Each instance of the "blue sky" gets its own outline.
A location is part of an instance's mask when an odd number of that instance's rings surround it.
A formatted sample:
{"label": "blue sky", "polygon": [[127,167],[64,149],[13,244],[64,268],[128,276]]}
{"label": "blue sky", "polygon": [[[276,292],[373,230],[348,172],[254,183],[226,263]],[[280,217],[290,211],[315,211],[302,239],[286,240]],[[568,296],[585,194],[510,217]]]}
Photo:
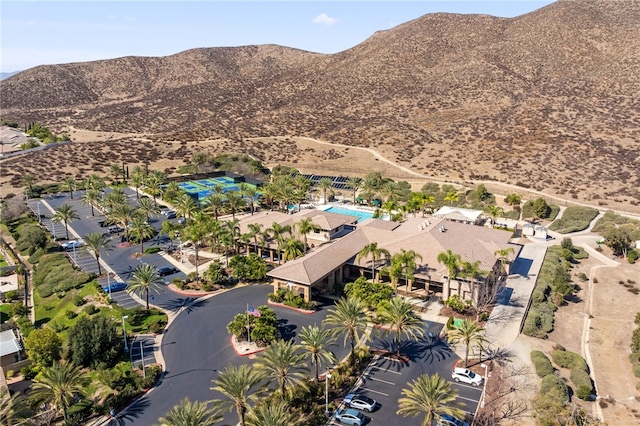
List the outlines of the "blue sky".
{"label": "blue sky", "polygon": [[164,56],[199,47],[238,46],[256,44],[276,44],[321,53],[334,53],[351,48],[371,36],[375,31],[388,29],[426,14],[435,12],[480,13],[505,17],[517,16],[550,4],[551,0],[524,1],[516,0],[489,1],[485,0],[459,1],[268,1],[72,1],[2,0],[0,4],[0,72],[13,72],[39,65],[89,61],[126,56]]}

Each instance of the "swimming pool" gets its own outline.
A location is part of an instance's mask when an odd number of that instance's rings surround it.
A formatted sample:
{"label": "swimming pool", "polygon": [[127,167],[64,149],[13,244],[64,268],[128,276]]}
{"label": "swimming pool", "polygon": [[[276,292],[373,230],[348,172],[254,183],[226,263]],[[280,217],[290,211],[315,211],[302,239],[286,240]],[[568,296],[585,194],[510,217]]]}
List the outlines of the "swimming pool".
{"label": "swimming pool", "polygon": [[349,209],[338,207],[333,206],[325,210],[325,211],[334,213],[339,214],[354,216],[359,218],[358,221],[359,222],[366,219],[373,218],[374,214],[371,212],[366,211]]}

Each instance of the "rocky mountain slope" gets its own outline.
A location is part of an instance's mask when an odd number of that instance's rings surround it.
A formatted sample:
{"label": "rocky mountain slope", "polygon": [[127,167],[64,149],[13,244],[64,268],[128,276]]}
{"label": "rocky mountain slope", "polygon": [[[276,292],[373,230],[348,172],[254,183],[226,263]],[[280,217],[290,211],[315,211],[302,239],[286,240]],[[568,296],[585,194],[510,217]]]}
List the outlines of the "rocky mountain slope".
{"label": "rocky mountain slope", "polygon": [[497,180],[581,199],[625,200],[633,204],[640,202],[640,7],[640,0],[562,0],[531,13],[510,19],[479,15],[430,14],[385,31],[380,31],[356,47],[333,55],[322,55],[274,45],[197,49],[162,58],[132,57],[92,62],[35,67],[0,82],[2,116],[17,122],[37,121],[58,130],[78,129],[138,134],[156,143],[226,138],[262,159],[270,148],[242,142],[250,138],[281,135],[306,136],[336,143],[376,148],[390,158],[425,174],[460,180]]}

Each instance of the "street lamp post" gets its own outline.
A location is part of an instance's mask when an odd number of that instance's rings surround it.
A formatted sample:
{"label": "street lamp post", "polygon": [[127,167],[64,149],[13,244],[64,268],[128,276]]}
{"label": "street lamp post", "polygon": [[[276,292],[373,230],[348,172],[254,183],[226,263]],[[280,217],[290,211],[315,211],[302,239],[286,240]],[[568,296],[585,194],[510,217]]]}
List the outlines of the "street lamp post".
{"label": "street lamp post", "polygon": [[125,319],[129,318],[128,317],[128,315],[124,315],[126,316],[122,316],[123,333],[124,339],[124,349],[125,353],[128,353],[129,351],[127,340],[126,328]]}
{"label": "street lamp post", "polygon": [[328,407],[329,399],[329,388],[328,383],[329,385],[329,379],[332,378],[332,375],[326,372],[325,377],[325,415],[327,416],[331,415]]}
{"label": "street lamp post", "polygon": [[143,342],[141,338],[140,343],[141,360],[142,364],[143,378],[146,378],[145,364],[144,361]]}
{"label": "street lamp post", "polygon": [[485,399],[487,383],[488,373],[487,375],[488,369],[488,365],[484,363],[481,363],[480,366],[484,368],[485,373],[484,378],[484,383],[482,395],[481,404],[481,408],[484,408],[485,404]]}
{"label": "street lamp post", "polygon": [[41,222],[41,218],[40,207],[41,203],[39,200],[37,203],[38,219],[38,221]]}

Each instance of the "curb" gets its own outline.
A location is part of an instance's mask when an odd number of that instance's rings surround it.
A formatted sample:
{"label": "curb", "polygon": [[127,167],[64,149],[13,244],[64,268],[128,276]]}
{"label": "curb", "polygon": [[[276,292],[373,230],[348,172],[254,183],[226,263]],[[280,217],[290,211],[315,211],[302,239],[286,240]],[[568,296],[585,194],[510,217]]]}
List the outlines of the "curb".
{"label": "curb", "polygon": [[266,301],[268,305],[281,307],[293,310],[298,312],[301,313],[309,315],[318,312],[315,310],[311,311],[293,307],[286,305],[282,303],[273,302],[269,300]]}
{"label": "curb", "polygon": [[243,353],[239,353],[237,349],[235,344],[233,342],[236,337],[237,336],[233,335],[230,338],[230,344],[237,356],[246,356],[262,352],[266,350],[266,348],[258,348],[258,349]]}

